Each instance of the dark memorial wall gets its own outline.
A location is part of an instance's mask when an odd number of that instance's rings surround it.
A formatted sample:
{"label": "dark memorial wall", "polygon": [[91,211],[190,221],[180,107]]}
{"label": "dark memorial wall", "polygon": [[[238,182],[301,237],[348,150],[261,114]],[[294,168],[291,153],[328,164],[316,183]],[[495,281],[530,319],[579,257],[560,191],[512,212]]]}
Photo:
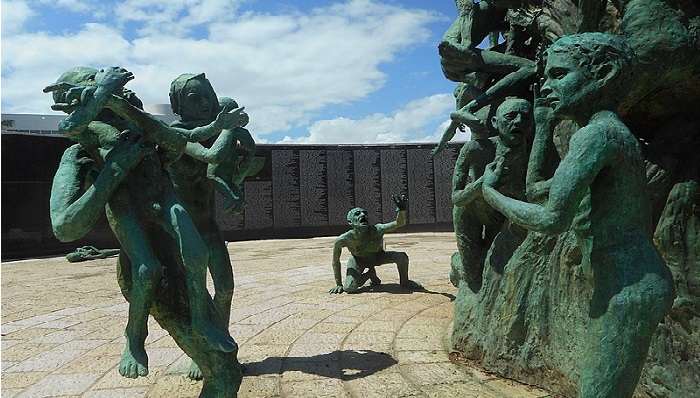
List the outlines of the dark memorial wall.
{"label": "dark memorial wall", "polygon": [[[408,225],[400,231],[451,231],[452,206],[450,200],[452,170],[459,150],[459,144],[453,144],[433,160],[427,158],[433,144],[398,144],[394,145],[331,145],[301,146],[259,145],[256,152],[257,162],[263,164],[258,173],[245,179],[242,187],[248,204],[243,214],[231,215],[222,212],[219,198],[217,218],[225,239],[231,241],[276,238],[297,238],[336,235],[348,230],[346,215],[351,208],[358,206],[367,209],[372,223],[393,221],[396,214],[392,195],[405,194],[409,197]],[[2,134],[2,258],[14,258],[67,253],[79,246],[92,245],[102,248],[117,247],[117,243],[103,218],[85,238],[68,244],[57,242],[51,231],[48,209],[51,182],[62,153],[71,143],[66,138],[16,134]]]}

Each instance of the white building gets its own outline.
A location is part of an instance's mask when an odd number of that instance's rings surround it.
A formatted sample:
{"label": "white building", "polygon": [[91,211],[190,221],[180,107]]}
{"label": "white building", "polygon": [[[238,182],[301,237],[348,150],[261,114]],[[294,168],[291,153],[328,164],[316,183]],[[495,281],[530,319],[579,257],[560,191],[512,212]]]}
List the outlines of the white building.
{"label": "white building", "polygon": [[[58,124],[66,115],[60,111],[53,114],[42,115],[34,114],[4,114],[0,115],[2,120],[2,133],[8,133],[19,132],[23,133],[44,134],[58,134]],[[153,104],[144,106],[145,111],[150,113],[168,124],[177,119],[177,116],[173,113],[169,104]]]}

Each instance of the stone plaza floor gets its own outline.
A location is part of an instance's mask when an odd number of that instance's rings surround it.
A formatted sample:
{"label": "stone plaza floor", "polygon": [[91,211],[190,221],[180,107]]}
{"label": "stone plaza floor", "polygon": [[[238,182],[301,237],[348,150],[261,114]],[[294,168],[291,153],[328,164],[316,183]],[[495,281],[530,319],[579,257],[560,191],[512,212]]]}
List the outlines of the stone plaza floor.
{"label": "stone plaza floor", "polygon": [[[229,330],[240,346],[238,358],[246,366],[238,397],[322,397],[395,398],[399,397],[520,398],[550,397],[547,392],[493,376],[466,365],[452,363],[448,354],[455,289],[448,280],[450,256],[456,249],[452,233],[416,233],[386,235],[387,250],[406,251],[410,258],[410,277],[424,285],[425,291],[410,291],[399,286],[396,268],[392,264],[376,268],[383,285],[363,288],[357,295],[327,293],[334,284],[331,260],[334,237],[306,239],[235,242],[228,244],[235,275],[236,286]],[[56,257],[2,263],[1,378],[1,398],[79,397],[84,398],[195,398],[202,386],[184,376],[190,361],[160,326],[151,319],[147,344],[150,375],[136,379],[122,378],[118,372],[128,307],[117,285],[113,258],[75,263]],[[343,251],[343,267],[348,255]]]}

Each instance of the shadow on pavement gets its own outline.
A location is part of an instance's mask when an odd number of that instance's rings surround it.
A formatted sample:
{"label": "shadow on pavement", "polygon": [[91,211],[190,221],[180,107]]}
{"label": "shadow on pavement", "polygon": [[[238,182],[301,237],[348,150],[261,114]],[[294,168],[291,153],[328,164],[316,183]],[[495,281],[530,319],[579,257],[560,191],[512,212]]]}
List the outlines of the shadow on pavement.
{"label": "shadow on pavement", "polygon": [[397,364],[399,362],[386,353],[373,351],[337,350],[332,352],[308,357],[272,357],[256,362],[247,362],[243,364],[243,376],[259,376],[269,374],[280,374],[284,372],[299,372],[343,380],[352,380],[368,376]]}
{"label": "shadow on pavement", "polygon": [[402,294],[424,293],[441,295],[447,297],[450,301],[454,301],[456,298],[453,294],[441,292],[431,291],[424,288],[415,290],[403,287],[398,284],[380,284],[382,285],[374,286],[370,285],[359,288],[356,294],[363,293],[379,293]]}

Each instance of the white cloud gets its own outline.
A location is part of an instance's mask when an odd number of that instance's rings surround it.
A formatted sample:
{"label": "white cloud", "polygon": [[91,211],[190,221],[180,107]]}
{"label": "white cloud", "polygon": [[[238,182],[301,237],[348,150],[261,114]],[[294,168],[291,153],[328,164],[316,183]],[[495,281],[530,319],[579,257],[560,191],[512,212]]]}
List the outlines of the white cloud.
{"label": "white cloud", "polygon": [[1,5],[2,9],[1,15],[2,31],[2,36],[10,35],[21,30],[29,19],[33,17],[35,13],[28,5],[25,1],[3,0]]}
{"label": "white cloud", "polygon": [[137,22],[143,24],[139,31],[140,35],[170,34],[181,36],[189,33],[192,28],[196,26],[224,20],[232,20],[238,8],[243,1],[227,0],[171,0],[167,1],[157,0],[125,0],[115,6],[115,19],[119,25],[130,22]]}
{"label": "white cloud", "polygon": [[61,8],[74,12],[83,12],[87,11],[96,6],[95,0],[39,0],[40,3],[49,5],[54,7]]}
{"label": "white cloud", "polygon": [[[449,118],[449,114],[454,108],[454,98],[448,94],[437,94],[432,96],[412,101],[390,115],[382,114],[374,114],[359,120],[345,118],[317,121],[310,126],[308,136],[294,138],[287,136],[280,142],[291,144],[388,143],[411,142],[437,142],[449,122],[442,123],[438,129],[434,129],[435,125]],[[454,138],[455,141],[465,139],[464,133]]]}
{"label": "white cloud", "polygon": [[[28,2],[3,0],[2,111],[9,113],[50,113],[51,96],[40,91],[68,68],[81,65],[100,67],[119,65],[131,70],[137,78],[128,85],[146,103],[167,103],[170,82],[181,73],[205,72],[219,95],[232,97],[245,106],[251,117],[250,129],[260,137],[273,132],[281,132],[307,125],[320,110],[331,104],[344,104],[366,98],[383,86],[387,78],[381,67],[395,60],[398,55],[426,41],[431,34],[426,25],[441,18],[432,11],[403,8],[370,0],[353,0],[317,8],[309,12],[285,10],[284,14],[236,13],[245,0],[173,0],[166,2],[151,0],[129,0],[120,2],[109,16],[120,22],[144,26],[134,39],[134,33],[108,21],[78,25],[68,34],[12,31],[5,36],[6,7],[8,3],[17,28],[33,14]],[[334,123],[336,130],[360,125],[368,137],[388,142],[419,133],[418,127],[399,111],[391,116],[375,115],[356,121],[345,119],[318,122],[311,125],[309,141],[330,134],[319,130],[327,123]],[[200,39],[182,36],[200,23],[207,28],[206,37]],[[93,14],[105,6],[86,2]],[[78,1],[64,0],[59,5],[77,7]],[[436,116],[447,117],[446,104],[442,106]],[[413,119],[427,118],[420,109],[413,109],[420,116]]]}

